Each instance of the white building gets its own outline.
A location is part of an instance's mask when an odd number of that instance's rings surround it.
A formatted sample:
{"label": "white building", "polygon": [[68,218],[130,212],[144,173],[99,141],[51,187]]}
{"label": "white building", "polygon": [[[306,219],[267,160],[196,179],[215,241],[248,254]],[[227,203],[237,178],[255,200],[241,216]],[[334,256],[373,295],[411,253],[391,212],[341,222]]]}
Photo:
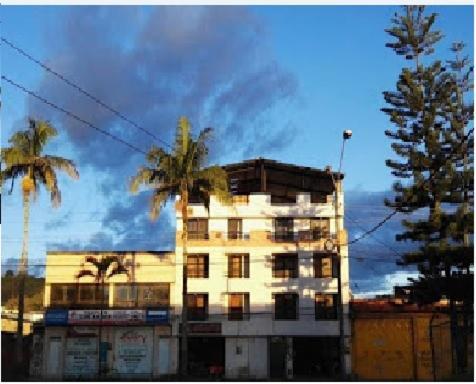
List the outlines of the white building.
{"label": "white building", "polygon": [[[339,342],[337,258],[335,253],[327,251],[341,238],[341,273],[343,289],[346,373],[350,373],[350,325],[348,315],[349,289],[348,249],[344,230],[337,237],[333,193],[333,181],[329,172],[279,163],[270,160],[258,159],[226,166],[234,196],[232,205],[223,205],[212,196],[208,212],[202,204],[190,204],[189,214],[187,260],[183,260],[181,208],[177,200],[177,216],[176,257],[177,265],[187,261],[189,305],[189,370],[191,374],[212,372],[215,367],[223,367],[226,378],[260,378],[337,377],[339,370]],[[182,268],[176,268],[175,298],[180,298],[182,291]],[[335,175],[340,201],[344,202],[340,179]],[[343,229],[343,203],[340,203],[338,216]]]}

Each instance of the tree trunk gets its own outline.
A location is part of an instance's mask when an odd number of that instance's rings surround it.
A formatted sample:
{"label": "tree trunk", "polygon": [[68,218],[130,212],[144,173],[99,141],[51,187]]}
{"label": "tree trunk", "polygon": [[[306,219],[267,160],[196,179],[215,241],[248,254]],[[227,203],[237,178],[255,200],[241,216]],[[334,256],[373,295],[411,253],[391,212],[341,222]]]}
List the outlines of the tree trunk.
{"label": "tree trunk", "polygon": [[28,259],[28,248],[29,226],[30,190],[24,188],[23,193],[23,238],[22,251],[18,273],[19,280],[18,297],[18,307],[17,330],[17,362],[20,368],[23,361],[23,330],[24,310],[25,278],[27,273]]}
{"label": "tree trunk", "polygon": [[183,256],[182,261],[183,267],[182,276],[183,274],[182,303],[182,307],[181,354],[181,373],[182,377],[186,377],[188,372],[188,319],[187,306],[188,302],[187,289],[187,251],[188,229],[188,214],[187,210],[188,206],[188,194],[187,185],[182,185],[181,196],[182,222],[183,227],[182,230],[182,238]]}

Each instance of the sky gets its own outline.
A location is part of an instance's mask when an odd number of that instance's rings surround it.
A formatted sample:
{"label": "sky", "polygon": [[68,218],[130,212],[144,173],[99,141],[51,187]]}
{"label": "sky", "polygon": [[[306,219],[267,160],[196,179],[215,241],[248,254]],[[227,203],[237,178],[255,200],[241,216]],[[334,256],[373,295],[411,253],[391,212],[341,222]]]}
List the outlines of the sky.
{"label": "sky", "polygon": [[[391,40],[384,30],[390,27],[390,18],[401,9],[396,6],[226,6],[222,7],[108,6],[1,6],[1,35],[166,142],[172,142],[178,117],[185,114],[190,118],[195,135],[202,127],[215,128],[209,162],[221,164],[259,157],[313,167],[338,166],[342,131],[350,128],[354,135],[346,144],[343,168],[345,179],[346,226],[351,240],[374,226],[389,213],[382,200],[389,196],[394,179],[385,165],[385,159],[394,158],[385,130],[392,127],[380,108],[385,106],[382,91],[394,89],[399,72],[407,63],[384,45]],[[161,250],[174,248],[175,220],[170,204],[155,223],[148,220],[148,193],[132,196],[127,189],[128,179],[144,161],[144,156],[47,106],[2,81],[1,143],[4,148],[13,132],[24,128],[27,115],[50,120],[58,129],[59,135],[44,151],[75,160],[80,173],[78,182],[59,175],[62,198],[62,207],[53,209],[44,190],[32,207],[30,230],[30,263],[32,272],[42,274],[46,250]],[[88,99],[3,43],[0,56],[2,74],[58,105],[146,151],[155,140]],[[385,292],[415,273],[412,268],[396,267],[395,260],[412,245],[397,243],[394,236],[400,229],[401,215],[397,215],[372,235],[350,246],[351,290],[356,293],[368,295]],[[469,6],[429,6],[426,11],[439,13],[434,27],[443,32],[444,38],[437,44],[434,59],[450,59],[449,48],[453,41],[465,41],[471,60],[474,56],[473,8]],[[21,252],[22,226],[22,203],[17,181],[11,196],[6,188],[2,192],[2,271],[11,267],[5,264],[15,263]]]}

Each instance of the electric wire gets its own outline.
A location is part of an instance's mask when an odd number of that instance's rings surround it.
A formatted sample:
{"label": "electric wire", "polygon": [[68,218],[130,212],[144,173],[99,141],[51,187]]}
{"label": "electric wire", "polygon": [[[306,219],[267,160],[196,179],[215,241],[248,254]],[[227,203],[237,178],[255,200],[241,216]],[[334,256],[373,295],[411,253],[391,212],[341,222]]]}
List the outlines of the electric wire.
{"label": "electric wire", "polygon": [[53,108],[82,123],[110,138],[124,145],[137,152],[146,155],[148,154],[134,145],[96,126],[73,113],[57,105],[38,95],[34,92],[15,82],[2,74],[1,79],[6,81],[11,85],[17,88],[39,100]]}
{"label": "electric wire", "polygon": [[1,41],[31,61],[42,67],[43,69],[52,74],[64,82],[102,107],[106,109],[124,121],[138,129],[144,133],[172,149],[170,144],[160,138],[148,130],[144,128],[121,113],[112,107],[103,102],[98,98],[67,78],[39,60],[35,58],[21,48],[17,46],[5,38],[1,36]]}

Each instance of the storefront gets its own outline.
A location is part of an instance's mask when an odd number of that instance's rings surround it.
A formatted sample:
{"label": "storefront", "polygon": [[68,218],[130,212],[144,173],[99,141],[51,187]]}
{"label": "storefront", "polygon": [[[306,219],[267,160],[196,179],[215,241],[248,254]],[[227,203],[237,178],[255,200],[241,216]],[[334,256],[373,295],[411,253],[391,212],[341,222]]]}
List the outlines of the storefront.
{"label": "storefront", "polygon": [[156,309],[154,310],[102,310],[71,310],[62,312],[58,310],[46,315],[45,342],[44,352],[46,357],[44,367],[46,379],[72,379],[76,380],[119,377],[132,379],[148,379],[176,373],[176,361],[177,339],[171,337],[171,328],[167,310]]}

